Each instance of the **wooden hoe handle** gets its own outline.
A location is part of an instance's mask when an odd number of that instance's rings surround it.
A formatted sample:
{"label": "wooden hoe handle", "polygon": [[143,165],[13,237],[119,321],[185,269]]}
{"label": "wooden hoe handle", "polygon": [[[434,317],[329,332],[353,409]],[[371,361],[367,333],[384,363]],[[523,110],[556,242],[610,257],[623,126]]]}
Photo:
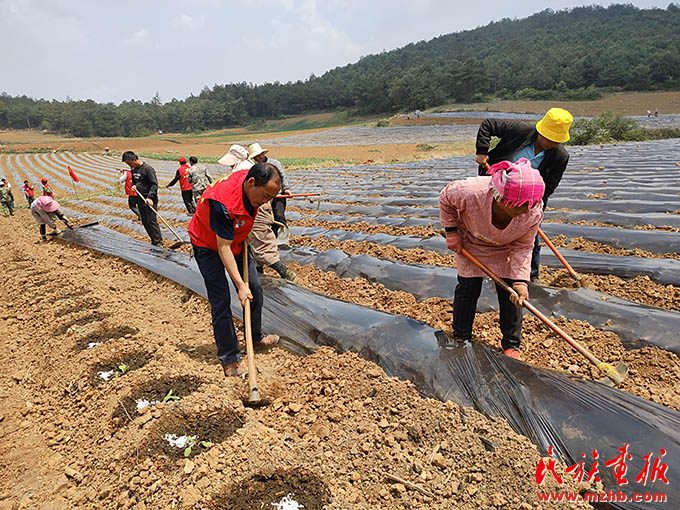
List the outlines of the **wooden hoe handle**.
{"label": "wooden hoe handle", "polygon": [[[590,362],[599,367],[602,365],[601,361],[542,313],[525,298],[522,304],[531,312],[571,345],[576,350],[589,360]],[[464,248],[462,248],[462,254],[468,258],[471,262],[491,278],[500,286],[510,294],[517,295],[515,291],[481,262]]]}

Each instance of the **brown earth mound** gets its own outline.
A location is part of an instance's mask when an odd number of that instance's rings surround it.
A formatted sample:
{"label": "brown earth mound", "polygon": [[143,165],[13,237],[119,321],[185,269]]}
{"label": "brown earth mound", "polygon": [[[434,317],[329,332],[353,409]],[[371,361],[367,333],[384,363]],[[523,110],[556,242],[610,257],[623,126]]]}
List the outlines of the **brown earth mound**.
{"label": "brown earth mound", "polygon": [[[0,218],[0,254],[4,260],[6,305],[0,315],[2,328],[0,370],[0,508],[98,508],[168,509],[173,508],[222,508],[233,494],[243,509],[249,500],[264,508],[286,496],[285,491],[312,508],[341,509],[400,508],[565,508],[564,504],[538,504],[534,475],[540,456],[529,440],[512,432],[503,420],[490,420],[473,411],[418,396],[412,384],[389,378],[376,366],[351,354],[338,355],[327,348],[303,359],[277,348],[258,356],[262,392],[274,400],[270,406],[257,410],[244,408],[245,381],[224,378],[215,359],[189,355],[213,345],[208,303],[177,285],[130,264],[55,240],[40,242],[35,225],[25,210],[12,219]],[[148,447],[177,414],[208,422],[213,416],[232,416],[234,427],[176,462],[167,453],[150,451]],[[177,401],[154,404],[129,415],[129,423],[115,425],[111,418],[123,399],[161,379],[170,380],[180,377],[199,377],[203,384]],[[74,349],[84,334],[115,330],[119,327],[131,328],[87,350]],[[88,378],[95,366],[112,366],[123,373],[97,384]],[[579,491],[572,481],[558,488],[549,476],[543,490]],[[124,371],[119,366],[141,354],[144,361]],[[73,322],[89,311],[96,322]]]}

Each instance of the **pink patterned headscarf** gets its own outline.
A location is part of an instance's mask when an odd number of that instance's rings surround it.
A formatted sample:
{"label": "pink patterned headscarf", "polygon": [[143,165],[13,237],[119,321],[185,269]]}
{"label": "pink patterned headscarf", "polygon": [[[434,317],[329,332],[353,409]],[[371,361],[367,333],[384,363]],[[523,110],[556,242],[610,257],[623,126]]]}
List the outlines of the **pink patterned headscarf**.
{"label": "pink patterned headscarf", "polygon": [[541,202],[545,188],[544,182],[538,170],[534,169],[528,159],[522,158],[515,163],[508,161],[502,161],[493,165],[488,169],[487,174],[491,175],[492,183],[496,197],[503,201],[505,205],[512,207],[520,207],[528,202],[530,209]]}

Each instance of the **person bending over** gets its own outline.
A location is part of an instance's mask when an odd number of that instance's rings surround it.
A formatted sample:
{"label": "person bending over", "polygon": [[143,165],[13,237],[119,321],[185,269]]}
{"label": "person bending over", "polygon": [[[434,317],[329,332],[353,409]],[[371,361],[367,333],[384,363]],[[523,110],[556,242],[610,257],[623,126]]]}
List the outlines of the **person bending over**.
{"label": "person bending over", "polygon": [[493,165],[489,170],[489,175],[453,181],[442,190],[439,197],[440,221],[446,232],[447,247],[456,253],[458,280],[455,290],[453,308],[453,330],[454,340],[460,343],[471,340],[477,302],[480,295],[484,273],[462,254],[463,247],[482,262],[516,291],[519,297],[511,296],[501,287],[496,285],[500,312],[501,346],[504,354],[519,359],[522,321],[522,300],[528,297],[528,282],[530,273],[533,242],[543,216],[543,211],[540,206],[545,187],[542,177],[525,158],[515,163],[504,161]]}

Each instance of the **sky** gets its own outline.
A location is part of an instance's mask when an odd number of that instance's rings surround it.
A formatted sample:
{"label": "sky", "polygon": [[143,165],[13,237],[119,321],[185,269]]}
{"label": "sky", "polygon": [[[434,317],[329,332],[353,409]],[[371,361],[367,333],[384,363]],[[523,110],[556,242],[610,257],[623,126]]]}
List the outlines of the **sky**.
{"label": "sky", "polygon": [[[81,99],[118,103],[131,99],[148,101],[158,92],[163,102],[199,94],[203,86],[239,82],[259,83],[305,80],[312,74],[319,75],[335,67],[355,62],[361,57],[450,33],[473,29],[504,18],[522,18],[549,8],[556,10],[591,4],[607,6],[612,2],[557,0],[487,0],[483,2],[452,0],[237,0],[0,0],[0,18],[4,22],[0,50],[0,93],[52,100]],[[671,0],[620,0],[641,8],[666,7]]]}

